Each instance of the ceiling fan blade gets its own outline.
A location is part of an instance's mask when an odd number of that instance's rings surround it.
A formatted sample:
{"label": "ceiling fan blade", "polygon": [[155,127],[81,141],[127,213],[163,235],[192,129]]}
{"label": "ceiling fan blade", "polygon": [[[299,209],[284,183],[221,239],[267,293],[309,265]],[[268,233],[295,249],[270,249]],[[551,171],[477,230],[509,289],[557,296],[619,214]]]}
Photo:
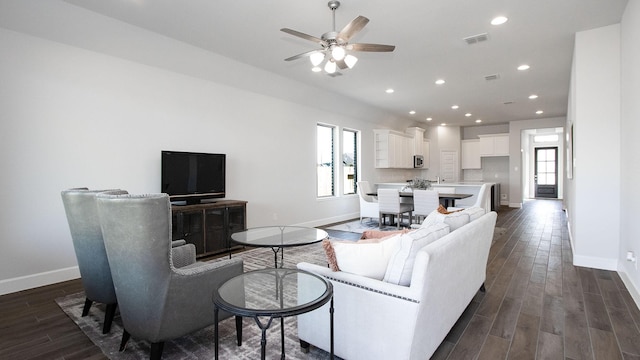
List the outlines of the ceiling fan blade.
{"label": "ceiling fan blade", "polygon": [[318,43],[319,44],[327,44],[321,39],[313,36],[294,30],[286,28],[282,28],[281,31],[300,38]]}
{"label": "ceiling fan blade", "polygon": [[358,16],[353,20],[349,23],[339,32],[338,37],[339,38],[346,42],[354,35],[363,29],[369,21],[369,19],[363,16]]}
{"label": "ceiling fan blade", "polygon": [[344,60],[338,60],[340,61],[336,61],[336,63],[339,69],[347,69],[348,67],[348,66]]}
{"label": "ceiling fan blade", "polygon": [[298,54],[285,59],[285,61],[290,61],[305,57],[309,56],[314,53],[318,51],[319,50],[313,50]]}
{"label": "ceiling fan blade", "polygon": [[373,44],[359,43],[354,44],[349,44],[347,47],[348,50],[358,51],[373,52],[390,52],[394,51],[395,47],[394,45]]}

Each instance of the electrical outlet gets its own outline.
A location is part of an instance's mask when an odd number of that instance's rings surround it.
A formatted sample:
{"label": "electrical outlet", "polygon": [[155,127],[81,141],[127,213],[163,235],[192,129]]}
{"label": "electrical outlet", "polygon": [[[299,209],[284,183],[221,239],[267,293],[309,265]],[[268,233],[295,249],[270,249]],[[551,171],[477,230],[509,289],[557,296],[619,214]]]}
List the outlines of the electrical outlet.
{"label": "electrical outlet", "polygon": [[507,194],[501,194],[501,199],[503,200],[507,200]]}
{"label": "electrical outlet", "polygon": [[638,262],[636,257],[633,251],[628,251],[627,253],[626,260],[634,263],[634,266],[637,271],[638,268]]}

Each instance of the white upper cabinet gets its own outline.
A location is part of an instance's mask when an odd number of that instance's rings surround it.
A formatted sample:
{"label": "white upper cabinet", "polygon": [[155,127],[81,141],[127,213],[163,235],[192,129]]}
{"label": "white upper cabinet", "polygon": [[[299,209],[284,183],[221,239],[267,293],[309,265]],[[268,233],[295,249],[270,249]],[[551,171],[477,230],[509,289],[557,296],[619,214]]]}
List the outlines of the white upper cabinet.
{"label": "white upper cabinet", "polygon": [[413,155],[424,155],[424,129],[416,128],[409,128],[406,133],[383,129],[378,129],[374,130],[375,168],[413,168]]}
{"label": "white upper cabinet", "polygon": [[492,134],[490,135],[479,135],[479,150],[480,156],[486,157],[493,156],[509,156],[509,134]]}
{"label": "white upper cabinet", "polygon": [[461,169],[481,169],[480,143],[480,140],[476,139],[470,140],[461,140]]}

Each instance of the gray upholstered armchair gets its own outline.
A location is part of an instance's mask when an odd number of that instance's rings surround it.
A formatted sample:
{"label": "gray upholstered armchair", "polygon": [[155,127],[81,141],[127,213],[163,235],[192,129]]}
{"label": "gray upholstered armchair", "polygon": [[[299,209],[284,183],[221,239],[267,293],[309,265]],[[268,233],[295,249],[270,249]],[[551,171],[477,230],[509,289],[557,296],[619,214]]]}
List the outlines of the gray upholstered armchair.
{"label": "gray upholstered armchair", "polygon": [[[169,198],[167,194],[135,195],[117,195],[102,193],[97,196],[98,210],[103,235],[124,328],[121,352],[130,336],[151,342],[151,359],[160,359],[164,342],[187,334],[213,324],[214,318],[212,292],[223,282],[243,272],[243,264],[240,258],[228,259],[206,263],[197,262],[177,269],[170,250],[171,214]],[[236,327],[239,345],[241,343],[242,319],[236,316]],[[223,314],[222,318],[227,318],[230,314]]]}
{"label": "gray upholstered armchair", "polygon": [[107,258],[99,221],[95,196],[105,190],[89,190],[85,188],[63,190],[61,194],[70,230],[77,261],[86,298],[82,316],[87,315],[93,302],[98,302],[106,305],[105,317],[103,327],[103,333],[109,333],[117,305],[116,295]]}

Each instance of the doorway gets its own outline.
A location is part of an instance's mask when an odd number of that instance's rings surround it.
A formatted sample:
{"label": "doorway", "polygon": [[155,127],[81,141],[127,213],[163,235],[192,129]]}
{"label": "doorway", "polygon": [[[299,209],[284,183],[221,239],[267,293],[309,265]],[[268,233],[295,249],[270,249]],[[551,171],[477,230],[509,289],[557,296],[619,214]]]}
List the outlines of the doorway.
{"label": "doorway", "polygon": [[535,198],[558,198],[558,147],[535,147],[534,174],[534,178]]}

